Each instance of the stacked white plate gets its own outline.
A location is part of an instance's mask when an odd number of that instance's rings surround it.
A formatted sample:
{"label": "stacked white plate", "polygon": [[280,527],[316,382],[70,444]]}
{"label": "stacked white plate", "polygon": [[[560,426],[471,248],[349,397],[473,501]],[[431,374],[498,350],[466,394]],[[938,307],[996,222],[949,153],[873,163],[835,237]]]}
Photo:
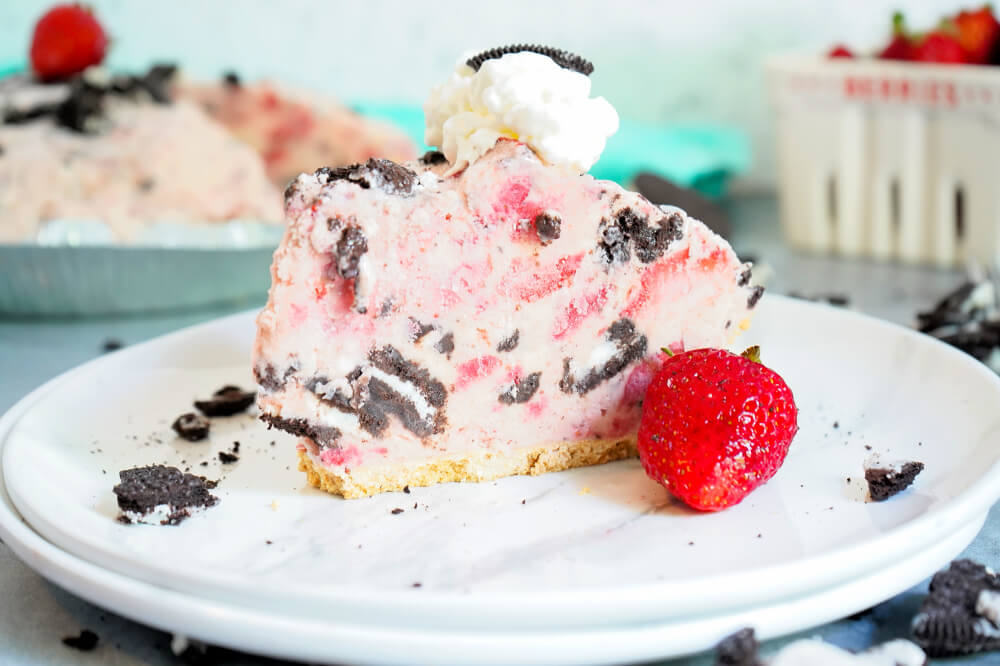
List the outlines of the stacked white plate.
{"label": "stacked white plate", "polygon": [[[579,664],[639,661],[703,651],[729,632],[751,624],[766,638],[822,624],[880,602],[915,584],[948,562],[974,538],[1000,491],[1000,380],[977,361],[932,339],[855,313],[771,296],[763,300],[747,343],[762,343],[764,360],[786,378],[800,404],[800,430],[785,465],[774,479],[736,507],[711,515],[687,510],[646,478],[636,461],[483,484],[450,484],[346,502],[307,488],[294,463],[293,439],[264,429],[251,414],[213,421],[211,442],[179,442],[168,429],[173,418],[223,384],[248,384],[253,312],[221,319],[98,359],[42,386],[0,419],[2,474],[0,537],[41,574],[86,599],[153,626],[245,651],[316,661],[381,664],[549,663]],[[176,527],[122,526],[111,489],[121,468],[163,462],[219,479],[220,504]],[[873,451],[888,459],[920,460],[927,466],[910,489],[884,503],[867,503],[862,464]],[[223,466],[217,454],[239,440],[240,462]]]}

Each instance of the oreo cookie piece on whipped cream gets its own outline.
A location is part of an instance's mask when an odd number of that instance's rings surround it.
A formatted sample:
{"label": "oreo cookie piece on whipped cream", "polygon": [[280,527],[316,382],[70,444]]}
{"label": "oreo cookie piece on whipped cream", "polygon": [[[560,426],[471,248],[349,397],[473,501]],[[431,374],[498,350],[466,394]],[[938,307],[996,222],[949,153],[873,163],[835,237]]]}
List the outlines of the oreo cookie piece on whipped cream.
{"label": "oreo cookie piece on whipped cream", "polygon": [[161,465],[151,465],[119,471],[120,483],[113,488],[120,511],[118,520],[124,524],[139,523],[154,525],[177,525],[195,513],[216,505],[220,500],[208,491],[217,487],[217,482],[198,476],[182,472],[178,468]]}
{"label": "oreo cookie piece on whipped cream", "polygon": [[494,48],[482,52],[468,59],[465,63],[474,70],[478,71],[484,62],[500,58],[505,55],[526,52],[531,52],[547,56],[561,67],[589,76],[594,70],[593,64],[580,56],[561,49],[540,45],[518,44]]}
{"label": "oreo cookie piece on whipped cream", "polygon": [[966,559],[952,561],[948,568],[935,574],[930,583],[929,591],[912,623],[911,628],[914,639],[932,657],[955,656],[1000,649],[1000,577],[982,564]]}

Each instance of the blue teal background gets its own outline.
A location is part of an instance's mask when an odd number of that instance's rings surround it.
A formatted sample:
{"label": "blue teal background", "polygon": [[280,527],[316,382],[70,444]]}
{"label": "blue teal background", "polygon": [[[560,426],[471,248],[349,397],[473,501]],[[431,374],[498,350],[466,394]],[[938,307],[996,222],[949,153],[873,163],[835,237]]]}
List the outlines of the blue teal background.
{"label": "blue teal background", "polygon": [[[400,102],[411,108],[403,117],[408,127],[430,86],[447,76],[461,53],[513,42],[538,42],[558,45],[585,55],[595,63],[594,92],[607,98],[623,117],[623,131],[613,140],[595,174],[619,179],[636,165],[654,167],[684,183],[720,171],[745,171],[744,184],[770,186],[774,180],[771,121],[761,69],[762,58],[779,51],[821,51],[837,40],[860,46],[877,44],[888,30],[890,12],[902,7],[913,25],[929,26],[959,3],[942,0],[846,0],[836,3],[790,0],[707,0],[696,4],[685,0],[578,0],[571,2],[524,0],[484,3],[454,0],[416,3],[402,0],[341,1],[337,0],[173,0],[165,3],[140,0],[90,0],[114,40],[108,63],[117,68],[136,69],[158,60],[176,61],[196,76],[213,77],[232,67],[250,78],[267,77],[332,94],[348,102],[394,112]],[[34,21],[52,3],[38,0],[0,0],[0,67],[24,62]]]}

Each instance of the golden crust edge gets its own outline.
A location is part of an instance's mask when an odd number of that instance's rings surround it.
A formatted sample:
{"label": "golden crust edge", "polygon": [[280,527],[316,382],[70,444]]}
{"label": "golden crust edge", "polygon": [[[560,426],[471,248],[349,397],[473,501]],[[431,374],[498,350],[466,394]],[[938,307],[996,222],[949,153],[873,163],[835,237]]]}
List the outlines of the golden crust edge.
{"label": "golden crust edge", "polygon": [[334,471],[317,464],[306,451],[298,450],[298,469],[306,473],[309,484],[324,491],[350,499],[365,497],[386,492],[401,491],[405,486],[416,487],[451,482],[481,482],[514,475],[535,475],[600,464],[637,456],[635,435],[629,437],[556,442],[552,444],[504,451],[484,451],[480,453],[440,457],[418,463]]}

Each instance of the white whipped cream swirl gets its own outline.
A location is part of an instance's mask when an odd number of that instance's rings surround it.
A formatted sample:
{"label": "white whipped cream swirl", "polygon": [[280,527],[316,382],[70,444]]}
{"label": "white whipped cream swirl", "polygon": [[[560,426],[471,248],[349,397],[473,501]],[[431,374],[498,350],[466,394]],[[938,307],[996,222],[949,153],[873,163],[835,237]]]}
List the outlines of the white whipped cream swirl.
{"label": "white whipped cream swirl", "polygon": [[462,169],[492,148],[499,138],[504,137],[520,141],[528,145],[548,164],[565,166],[580,173],[586,172],[597,160],[604,149],[606,140],[618,130],[618,116],[613,107],[602,97],[590,98],[591,82],[586,75],[563,68],[546,56],[531,52],[520,52],[485,61],[477,72],[462,61],[447,81],[433,88],[424,106],[427,144],[438,147],[452,164],[452,172]]}

